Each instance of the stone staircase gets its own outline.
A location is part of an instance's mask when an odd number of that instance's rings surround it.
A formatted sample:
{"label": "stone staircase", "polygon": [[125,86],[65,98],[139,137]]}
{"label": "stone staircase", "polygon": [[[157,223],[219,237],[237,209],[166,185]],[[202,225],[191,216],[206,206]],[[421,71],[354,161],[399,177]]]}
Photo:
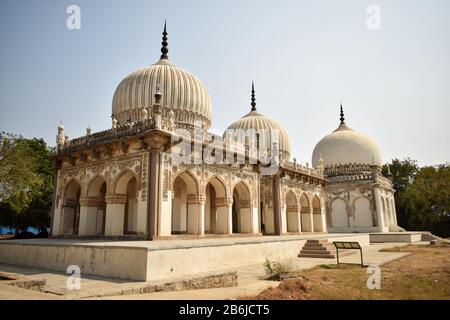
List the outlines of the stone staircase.
{"label": "stone staircase", "polygon": [[[320,258],[326,258],[331,259],[336,258],[336,250],[333,244],[326,240],[308,240],[304,246],[297,257]],[[341,257],[353,254],[356,252],[352,250],[340,250],[339,255]]]}

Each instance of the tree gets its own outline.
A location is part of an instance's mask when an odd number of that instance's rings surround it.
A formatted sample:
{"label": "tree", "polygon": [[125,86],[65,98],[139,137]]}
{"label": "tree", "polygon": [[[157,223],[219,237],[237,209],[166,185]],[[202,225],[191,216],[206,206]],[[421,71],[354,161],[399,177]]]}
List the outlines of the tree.
{"label": "tree", "polygon": [[54,175],[49,157],[53,151],[47,147],[43,139],[26,139],[20,136],[16,136],[11,134],[1,133],[0,136],[0,225],[11,227],[17,232],[29,226],[41,227],[48,224],[49,220],[49,212],[51,207],[53,184],[53,175]]}
{"label": "tree", "polygon": [[[389,164],[389,168],[392,175],[391,177],[394,190],[396,191],[394,196],[395,200],[395,204],[397,213],[397,219],[398,225],[406,229],[410,228],[406,214],[406,210],[403,202],[402,197],[406,189],[412,184],[419,169],[417,161],[406,157],[403,161],[396,158]],[[382,173],[388,178],[388,164],[384,164],[382,168]]]}
{"label": "tree", "polygon": [[[450,170],[448,164],[436,166],[436,167],[431,166],[419,168],[416,161],[406,157],[404,160],[394,159],[389,165],[393,187],[396,191],[395,196],[395,202],[397,214],[398,225],[408,230],[429,231],[440,236],[446,237],[450,236]],[[384,165],[382,169],[383,174],[388,178],[388,166]]]}
{"label": "tree", "polygon": [[413,182],[405,191],[402,197],[402,201],[405,208],[407,218],[410,226],[417,230],[429,230],[438,235],[446,237],[450,236],[450,166],[447,164],[434,167],[430,166],[421,168],[417,174]]}

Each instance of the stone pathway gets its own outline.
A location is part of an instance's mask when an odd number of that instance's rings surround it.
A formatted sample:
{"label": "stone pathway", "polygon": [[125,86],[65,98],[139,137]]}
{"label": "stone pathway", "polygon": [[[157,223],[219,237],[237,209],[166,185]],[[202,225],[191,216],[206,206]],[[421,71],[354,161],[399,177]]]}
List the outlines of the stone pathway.
{"label": "stone pathway", "polygon": [[[106,292],[110,290],[116,291],[118,287],[125,287],[142,286],[142,282],[131,281],[92,276],[82,277],[80,291],[69,291],[66,286],[68,274],[29,268],[0,265],[0,271],[14,273],[26,276],[33,279],[47,279],[46,290],[52,293],[46,293],[7,286],[0,281],[0,299],[68,299],[82,296],[84,293],[97,291]],[[264,280],[265,273],[262,264],[235,267],[238,273],[238,287],[206,289],[166,292],[160,292],[97,298],[96,299],[180,299],[235,299],[248,296],[254,296],[266,288],[277,286],[279,282]],[[389,252],[378,252],[382,249],[406,245],[399,243],[383,243],[363,247],[364,261],[365,265],[373,264],[378,265],[403,257],[409,253]],[[294,257],[290,260],[295,269],[306,269],[323,264],[336,264],[336,259],[300,258]],[[359,263],[360,257],[359,253],[343,257],[340,262],[351,263]]]}

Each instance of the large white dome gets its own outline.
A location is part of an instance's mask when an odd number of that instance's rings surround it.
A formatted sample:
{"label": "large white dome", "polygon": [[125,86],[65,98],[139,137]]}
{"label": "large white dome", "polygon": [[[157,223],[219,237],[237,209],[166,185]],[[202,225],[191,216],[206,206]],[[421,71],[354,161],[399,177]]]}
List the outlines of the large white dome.
{"label": "large white dome", "polygon": [[381,155],[377,145],[374,141],[364,134],[356,131],[348,127],[345,123],[342,117],[341,123],[337,129],[320,140],[314,149],[312,157],[312,163],[313,167],[317,167],[322,157],[324,166],[327,167],[334,165],[357,164],[375,165],[382,166],[382,160]]}
{"label": "large white dome", "polygon": [[122,80],[115,91],[112,103],[112,115],[120,124],[129,120],[140,120],[142,116],[142,109],[145,108],[151,113],[151,109],[154,104],[154,95],[159,87],[161,94],[161,106],[165,109],[171,109],[175,114],[175,121],[193,125],[196,121],[200,121],[206,129],[209,128],[211,121],[211,101],[207,90],[200,80],[190,73],[172,64],[168,58],[167,38],[166,28],[164,28],[164,33],[161,59],[155,64],[134,71]]}
{"label": "large white dome", "polygon": [[265,139],[265,143],[267,147],[267,154],[271,155],[273,143],[277,143],[278,149],[283,160],[289,160],[291,153],[291,148],[288,133],[279,123],[256,111],[255,94],[254,87],[252,83],[252,108],[250,112],[228,126],[227,130],[242,130],[247,132],[251,130],[259,134],[261,139]]}

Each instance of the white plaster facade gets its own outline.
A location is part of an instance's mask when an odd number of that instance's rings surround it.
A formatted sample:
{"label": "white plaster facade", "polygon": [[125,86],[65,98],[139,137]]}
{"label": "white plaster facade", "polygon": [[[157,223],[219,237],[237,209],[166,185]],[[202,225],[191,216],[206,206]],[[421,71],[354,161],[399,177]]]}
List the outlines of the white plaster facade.
{"label": "white plaster facade", "polygon": [[[252,111],[232,124],[228,129],[249,130],[255,133],[256,141],[252,138],[238,141],[211,134],[207,131],[211,122],[211,104],[207,90],[195,76],[171,64],[168,59],[167,38],[163,39],[163,54],[157,63],[132,73],[120,83],[114,95],[112,113],[112,128],[95,134],[88,130],[86,136],[71,140],[66,136],[62,125],[58,126],[57,152],[54,158],[57,177],[52,218],[52,237],[91,237],[159,239],[246,235],[339,232],[360,232],[389,231],[396,223],[392,186],[389,180],[381,176],[379,154],[374,143],[347,128],[340,127],[313,156],[314,169],[290,161],[291,152],[288,134],[279,123],[264,116],[256,110],[255,93],[252,87]],[[263,134],[268,132],[269,142],[262,150],[276,165],[270,174],[264,173],[267,166],[256,158],[249,147],[254,144],[260,146]],[[204,157],[211,139],[217,142],[214,156],[228,157],[228,147],[233,147],[232,157],[244,159],[240,163],[208,162]],[[189,138],[187,157],[194,160],[186,162],[173,156],[183,149],[176,149]],[[327,155],[326,164],[316,159],[321,152]],[[334,164],[344,158],[355,163]]]}

